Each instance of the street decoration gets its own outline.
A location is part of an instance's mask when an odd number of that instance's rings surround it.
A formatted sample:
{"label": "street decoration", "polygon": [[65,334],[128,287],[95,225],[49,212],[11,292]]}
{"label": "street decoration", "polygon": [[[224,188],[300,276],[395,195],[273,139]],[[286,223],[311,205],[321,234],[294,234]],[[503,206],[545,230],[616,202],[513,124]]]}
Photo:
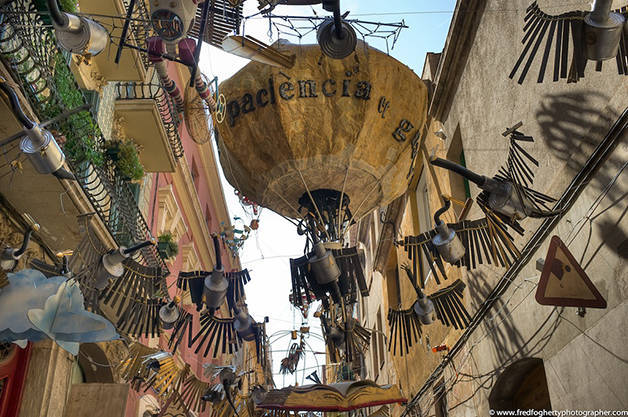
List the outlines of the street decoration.
{"label": "street decoration", "polygon": [[302,336],[301,339],[298,343],[292,343],[285,358],[282,359],[280,363],[280,368],[279,372],[283,375],[285,375],[289,373],[292,374],[296,371],[299,361],[304,357],[305,353],[305,342]]}
{"label": "street decoration", "polygon": [[39,260],[32,260],[30,265],[48,276],[55,271],[66,271],[64,275],[73,277],[77,282],[85,299],[85,306],[93,312],[102,314],[102,306],[106,306],[118,332],[126,335],[152,337],[158,337],[161,331],[160,309],[172,301],[168,296],[165,279],[159,267],[146,267],[131,257],[136,251],[149,250],[154,246],[154,238],[129,248],[121,247],[112,250],[102,244],[91,224],[91,214],[79,216],[79,228],[83,237],[75,250],[58,254],[70,258],[65,267],[61,265],[52,265]]}
{"label": "street decoration", "polygon": [[[444,224],[439,217],[450,208],[450,202],[449,198],[445,198],[445,205],[434,214],[435,224],[439,225],[444,234],[439,231],[439,227],[415,236],[407,236],[397,243],[404,248],[411,262],[414,277],[423,276],[422,272],[429,268],[436,283],[440,285],[441,279],[447,279],[445,262],[461,267],[465,266],[469,269],[473,269],[485,262],[506,268],[521,254],[513,242],[514,238],[508,231],[506,224],[491,210],[485,210],[486,217],[475,220],[463,220],[456,223],[450,223]],[[453,243],[454,249],[444,249],[445,244],[438,245],[438,243],[446,243],[449,239]],[[416,283],[423,289],[426,283],[421,279]]]}
{"label": "street decoration", "polygon": [[268,391],[260,402],[256,403],[257,408],[272,410],[341,412],[374,406],[396,403],[405,403],[407,400],[396,385],[378,385],[372,381],[364,380],[325,385],[321,384],[298,386],[294,386]]}
{"label": "street decoration", "polygon": [[[0,340],[4,342],[12,342],[20,340],[36,341],[45,339],[46,335],[34,326],[28,319],[27,313],[30,309],[43,307],[48,297],[56,293],[66,278],[61,276],[52,277],[48,278],[38,271],[30,269],[24,269],[15,273],[7,273],[9,284],[0,291]],[[62,341],[59,345],[73,351],[75,347],[64,346]]]}
{"label": "street decoration", "polygon": [[113,325],[103,317],[85,310],[82,295],[77,283],[62,276],[47,277],[38,271],[30,269],[25,269],[15,273],[9,273],[8,277],[10,284],[0,292],[0,341],[22,343],[26,341],[37,341],[49,338],[53,340],[61,347],[73,355],[78,355],[79,343],[106,341],[117,339],[118,335]]}
{"label": "street decoration", "polygon": [[[244,219],[238,216],[233,217],[233,222],[229,224],[221,223],[221,229],[220,236],[229,249],[233,258],[237,256],[240,250],[243,246],[245,242],[250,236],[251,230],[253,230],[250,226],[245,223]],[[257,208],[253,207],[253,211],[255,212]]]}
{"label": "street decoration", "polygon": [[[42,308],[34,308],[27,311],[28,318],[35,328],[44,333],[53,340],[60,340],[65,342],[84,343],[90,343],[108,341],[120,338],[113,325],[103,317],[85,310],[84,300],[78,284],[73,280],[66,280],[58,289],[56,293],[48,297]],[[77,355],[78,349],[69,353]]]}
{"label": "street decoration", "polygon": [[[435,213],[435,221],[437,228],[415,236],[408,236],[397,243],[403,246],[412,262],[414,276],[419,276],[425,268],[430,267],[437,284],[440,284],[439,276],[447,278],[444,262],[473,269],[485,262],[507,268],[521,254],[513,243],[514,239],[509,232],[510,228],[522,236],[525,230],[518,222],[526,217],[540,218],[554,216],[560,213],[547,206],[556,200],[531,188],[535,175],[530,165],[538,166],[538,162],[518,142],[533,142],[533,138],[518,131],[523,123],[519,122],[501,134],[509,139],[509,149],[506,163],[493,178],[480,175],[458,164],[437,157],[431,161],[433,165],[444,168],[464,177],[477,185],[483,190],[476,198],[476,202],[485,215],[483,219],[461,221],[443,226],[440,217],[449,207],[449,203]],[[428,261],[424,266],[423,254]],[[420,286],[425,287],[422,280]]]}
{"label": "street decoration", "polygon": [[27,226],[24,232],[21,246],[19,248],[7,247],[0,252],[0,269],[4,272],[13,271],[17,267],[18,261],[22,258],[26,251],[33,233],[39,231],[40,226],[29,214],[25,213],[23,217],[27,223]]}
{"label": "street decoration", "polygon": [[535,296],[536,300],[539,304],[564,307],[595,308],[607,308],[607,302],[561,239],[556,235],[551,238],[547,255],[545,259]]}
{"label": "street decoration", "polygon": [[[187,334],[188,347],[196,346],[195,353],[199,353],[204,348],[203,357],[207,356],[212,349],[214,359],[221,352],[231,354],[238,351],[243,341],[254,341],[258,355],[258,359],[262,357],[263,342],[261,324],[255,322],[246,309],[244,303],[244,285],[249,282],[251,278],[247,269],[225,273],[222,265],[219,239],[214,235],[217,264],[212,272],[198,271],[180,272],[177,281],[177,287],[184,291],[189,290],[191,299],[199,311],[208,308],[200,314],[200,329],[193,334],[193,315],[183,310],[174,325],[169,341],[169,346],[174,352]],[[218,317],[213,314],[221,307],[225,301],[233,317]]]}
{"label": "street decoration", "polygon": [[471,318],[462,301],[465,284],[459,279],[447,287],[440,289],[430,295],[425,295],[418,286],[414,274],[409,265],[401,265],[417,294],[417,299],[409,309],[397,309],[389,308],[387,319],[389,326],[388,349],[393,355],[397,355],[397,345],[401,356],[409,353],[411,347],[419,341],[422,335],[422,325],[432,324],[437,318],[443,325],[461,329],[467,328]]}
{"label": "street decoration", "polygon": [[66,180],[75,180],[75,176],[64,168],[65,162],[65,155],[59,146],[54,136],[50,131],[43,128],[28,117],[21,108],[20,101],[14,89],[7,84],[4,78],[0,77],[0,90],[7,97],[11,110],[23,127],[23,136],[14,137],[13,139],[20,139],[20,151],[25,154],[37,172],[41,174],[51,174],[59,179]]}
{"label": "street decoration", "polygon": [[[413,150],[426,118],[427,92],[424,83],[406,66],[361,42],[355,52],[345,59],[331,59],[321,55],[317,45],[294,45],[281,41],[273,46],[282,53],[295,56],[294,66],[288,69],[252,62],[220,85],[220,92],[226,97],[225,120],[217,126],[219,151],[226,178],[241,194],[287,218],[292,218],[298,232],[308,238],[304,257],[290,260],[292,280],[292,303],[299,308],[321,299],[329,320],[332,306],[351,305],[357,300],[357,290],[365,297],[368,292],[357,248],[343,246],[348,227],[378,206],[386,204],[404,192],[407,186],[406,175],[413,162]],[[351,356],[360,349],[360,337],[355,338],[350,315],[338,308],[332,328],[349,337],[341,345],[349,347],[338,354]],[[385,119],[378,110],[380,97],[388,97],[389,103]]]}
{"label": "street decoration", "polygon": [[[549,62],[553,69],[553,82],[566,79],[570,82],[576,82],[585,75],[585,70],[588,60],[596,62],[596,70],[602,70],[603,61],[615,59],[619,75],[628,76],[628,33],[624,26],[628,16],[627,6],[611,11],[612,0],[595,0],[592,11],[572,11],[556,15],[551,15],[543,12],[535,0],[526,10],[522,51],[509,76],[512,80],[520,70],[518,83],[522,84],[545,39],[537,82],[543,82]],[[569,48],[573,55],[569,61]]]}

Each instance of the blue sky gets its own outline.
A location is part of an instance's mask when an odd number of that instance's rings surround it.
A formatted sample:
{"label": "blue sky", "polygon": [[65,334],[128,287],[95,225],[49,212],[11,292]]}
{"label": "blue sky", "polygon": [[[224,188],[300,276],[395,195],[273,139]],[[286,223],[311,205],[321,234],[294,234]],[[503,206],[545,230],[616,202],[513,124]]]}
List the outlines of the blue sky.
{"label": "blue sky", "polygon": [[[275,374],[275,383],[279,386],[308,383],[304,378],[325,361],[324,355],[314,355],[312,351],[324,352],[324,345],[320,336],[320,321],[311,317],[304,321],[300,312],[291,308],[288,299],[290,288],[289,258],[302,256],[305,241],[297,235],[294,226],[268,209],[264,209],[261,214],[259,230],[248,239],[240,254],[242,265],[251,271],[252,280],[246,287],[247,300],[252,316],[260,322],[266,315],[271,319],[267,326],[268,334],[272,335],[273,363],[273,372],[278,373],[280,362],[292,342],[288,334],[289,330],[296,329],[305,321],[310,325],[313,333],[307,340],[311,348],[295,375],[285,377]],[[421,75],[426,52],[440,52],[444,45],[455,4],[454,0],[390,0],[386,2],[379,0],[341,0],[342,11],[350,11],[349,18],[358,18],[365,21],[396,22],[403,20],[410,27],[403,30],[391,54]],[[216,75],[221,83],[244,66],[249,61],[229,54],[217,48],[205,46],[201,58],[201,70],[212,79]],[[223,186],[231,216],[240,216],[247,225],[252,217],[242,208],[231,186],[223,178]],[[268,21],[264,19],[251,19],[246,22],[246,33],[270,44],[276,37],[268,39]],[[283,6],[274,10],[277,15],[304,15],[312,11],[309,7],[294,7]],[[245,15],[251,15],[257,12],[257,1],[250,0],[245,3]],[[386,50],[386,42],[375,40],[368,43],[381,50]],[[302,43],[315,43],[315,35],[311,34]],[[316,11],[321,16],[329,15],[317,6]]]}

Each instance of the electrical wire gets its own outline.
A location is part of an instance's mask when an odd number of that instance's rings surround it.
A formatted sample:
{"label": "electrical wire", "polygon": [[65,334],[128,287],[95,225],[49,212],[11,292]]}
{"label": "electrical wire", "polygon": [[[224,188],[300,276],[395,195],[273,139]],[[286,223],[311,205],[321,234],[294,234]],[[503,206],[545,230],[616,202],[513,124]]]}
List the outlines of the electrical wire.
{"label": "electrical wire", "polygon": [[[582,218],[574,224],[568,235],[570,237],[569,242],[570,244],[576,238],[582,229],[583,225],[581,223],[582,219],[591,219],[597,208],[608,194],[625,168],[628,164],[626,161],[600,193],[586,213]],[[466,357],[463,358],[462,362],[462,366],[458,366],[459,369],[464,366],[471,356],[473,349],[476,346],[486,338],[492,334],[491,330],[493,330],[497,327],[490,328],[486,332],[478,341],[466,349],[468,350]],[[533,287],[524,297],[497,325],[498,326],[504,322],[534,291],[537,287]],[[491,318],[484,319],[485,322],[490,322],[495,319],[497,314],[507,307],[510,301],[514,297],[515,291],[522,287],[519,285],[507,301],[503,304],[501,309]],[[486,377],[498,372],[505,367],[504,362],[501,366],[490,372],[478,377]],[[495,296],[484,302],[491,301],[495,301],[501,297],[504,293],[497,293]],[[620,360],[625,361],[625,359],[616,355],[609,349],[601,345],[599,345]],[[456,381],[451,386],[443,395],[451,391],[455,385],[462,381]],[[457,404],[449,410],[451,410],[474,397],[472,396],[463,402]],[[429,378],[424,386],[430,386],[434,383]],[[533,248],[534,250],[541,246],[545,241],[540,242]],[[535,332],[533,336],[537,334],[546,323],[547,319],[540,328]],[[567,320],[560,312],[558,318],[559,319]],[[437,379],[441,374],[439,373],[431,378],[433,380]],[[448,382],[452,382],[459,375],[455,375],[452,379],[451,377]],[[520,352],[521,348],[513,355],[508,359],[511,359]],[[516,275],[509,279],[511,283],[516,279]],[[580,226],[578,230],[575,234],[572,234],[578,226]],[[591,181],[586,181],[581,185],[586,185]],[[564,195],[569,191],[571,187],[568,188],[563,195]],[[421,402],[421,396],[417,401]],[[414,407],[413,403],[408,405]],[[439,399],[436,399],[432,402],[436,402]],[[571,323],[576,328],[575,324]],[[453,359],[451,361],[453,365]],[[551,312],[553,313],[556,309]]]}

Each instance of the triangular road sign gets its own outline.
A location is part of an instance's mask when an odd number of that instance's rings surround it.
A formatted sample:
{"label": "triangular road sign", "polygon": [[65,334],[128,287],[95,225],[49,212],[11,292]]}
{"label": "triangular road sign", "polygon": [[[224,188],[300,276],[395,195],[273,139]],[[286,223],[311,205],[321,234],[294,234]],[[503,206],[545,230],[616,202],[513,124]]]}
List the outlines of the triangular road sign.
{"label": "triangular road sign", "polygon": [[585,272],[558,236],[552,236],[535,297],[538,303],[544,305],[578,307],[607,308],[607,303]]}

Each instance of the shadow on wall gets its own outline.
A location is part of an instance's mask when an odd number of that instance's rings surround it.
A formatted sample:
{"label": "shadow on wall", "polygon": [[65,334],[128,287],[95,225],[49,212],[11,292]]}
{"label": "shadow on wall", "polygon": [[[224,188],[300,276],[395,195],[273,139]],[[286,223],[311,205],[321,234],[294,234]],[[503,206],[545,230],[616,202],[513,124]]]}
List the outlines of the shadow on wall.
{"label": "shadow on wall", "polygon": [[[499,363],[503,363],[510,357],[512,353],[521,349],[524,343],[523,338],[512,319],[511,312],[508,305],[504,305],[504,300],[499,298],[492,310],[492,314],[488,315],[495,320],[491,321],[485,320],[483,324],[483,331],[489,334],[495,349],[495,353]],[[476,302],[482,302],[486,300],[493,288],[487,281],[484,273],[476,271],[468,271],[469,278],[467,282],[470,298]],[[476,309],[480,306],[472,306]],[[494,314],[499,311],[499,315]]]}
{"label": "shadow on wall", "polygon": [[[545,96],[536,115],[543,139],[555,158],[565,163],[570,176],[575,176],[583,167],[587,159],[619,116],[613,109],[603,106],[609,99],[604,94],[597,92],[577,92]],[[606,192],[605,200],[599,207],[605,211],[616,205],[625,205],[628,194],[628,184],[625,179],[628,172],[624,171],[611,188],[605,190],[622,169],[626,161],[621,152],[614,151],[593,177],[590,184],[597,193]],[[621,228],[620,224],[625,214],[625,209],[616,221],[604,220],[597,224],[597,233],[606,246],[623,259],[628,258],[628,237],[626,231]],[[593,222],[600,213],[588,221],[588,241],[593,233]],[[585,249],[581,262],[586,262],[592,259],[591,255],[584,258]],[[593,257],[599,250],[601,246],[593,250]],[[627,134],[624,132],[624,143]]]}
{"label": "shadow on wall", "polygon": [[[569,172],[573,177],[582,167],[594,149],[607,133],[612,125],[619,116],[613,109],[601,107],[610,99],[600,92],[575,92],[544,96],[536,113],[536,119],[541,131],[541,136],[555,158],[565,163]],[[613,154],[593,179],[591,184],[600,191],[606,186],[623,163],[619,155]],[[613,201],[619,196],[616,189],[613,194],[608,194]]]}
{"label": "shadow on wall", "polygon": [[[520,322],[516,322],[513,317],[513,312],[522,302],[522,297],[533,297],[534,290],[531,283],[527,284],[519,280],[513,284],[512,288],[500,297],[484,321],[482,327],[483,331],[482,335],[486,335],[494,349],[496,366],[493,372],[498,372],[519,358],[527,356],[538,356],[545,349],[558,329],[561,322],[560,317],[561,308],[553,308],[546,318],[532,331],[527,332],[526,339],[519,329]],[[487,282],[483,273],[469,270],[467,283],[471,300],[482,302],[488,298],[492,288]],[[517,320],[526,320],[521,315]],[[519,292],[513,296],[512,291]],[[475,310],[480,306],[474,306]]]}

